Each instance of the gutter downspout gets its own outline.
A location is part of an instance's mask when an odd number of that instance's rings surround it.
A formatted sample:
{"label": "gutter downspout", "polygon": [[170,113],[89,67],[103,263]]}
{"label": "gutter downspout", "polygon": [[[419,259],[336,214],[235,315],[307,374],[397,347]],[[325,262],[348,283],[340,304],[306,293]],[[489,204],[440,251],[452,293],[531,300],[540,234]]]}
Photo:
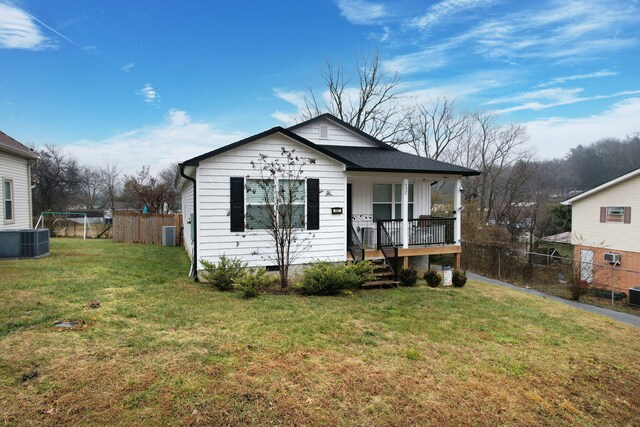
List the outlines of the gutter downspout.
{"label": "gutter downspout", "polygon": [[193,183],[193,226],[194,232],[192,237],[193,247],[193,258],[191,271],[190,275],[193,275],[195,283],[199,282],[197,267],[198,263],[197,259],[197,211],[196,207],[197,199],[196,179],[189,176],[184,173],[184,165],[180,165],[180,175],[184,178]]}

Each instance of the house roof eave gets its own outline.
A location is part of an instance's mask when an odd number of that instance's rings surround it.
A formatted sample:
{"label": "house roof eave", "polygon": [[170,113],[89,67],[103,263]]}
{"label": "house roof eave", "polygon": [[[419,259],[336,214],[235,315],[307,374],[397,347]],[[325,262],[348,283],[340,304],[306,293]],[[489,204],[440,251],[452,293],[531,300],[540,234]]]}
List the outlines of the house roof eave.
{"label": "house roof eave", "polygon": [[376,172],[399,173],[411,173],[437,175],[448,175],[471,176],[476,176],[481,174],[481,172],[472,170],[464,171],[446,171],[440,170],[418,169],[387,168],[374,168],[360,167],[356,166],[354,167],[347,167],[346,170],[356,172]]}
{"label": "house roof eave", "polygon": [[601,191],[632,178],[640,175],[640,168],[639,168],[632,171],[613,179],[573,197],[561,202],[562,205],[571,205],[574,203]]}

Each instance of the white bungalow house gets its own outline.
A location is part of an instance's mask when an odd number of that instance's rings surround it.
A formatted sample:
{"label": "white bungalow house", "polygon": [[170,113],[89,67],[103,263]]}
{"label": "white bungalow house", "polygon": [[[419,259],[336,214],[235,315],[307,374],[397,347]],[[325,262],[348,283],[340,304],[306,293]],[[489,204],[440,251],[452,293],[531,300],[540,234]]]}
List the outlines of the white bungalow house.
{"label": "white bungalow house", "polygon": [[197,274],[200,258],[215,262],[223,255],[239,257],[251,266],[272,266],[269,255],[274,251],[274,242],[251,219],[260,208],[255,198],[255,182],[259,177],[251,164],[263,154],[274,160],[285,150],[295,150],[295,155],[315,160],[304,167],[299,206],[301,239],[308,244],[294,263],[303,264],[317,260],[338,261],[367,258],[385,258],[398,270],[401,261],[408,266],[409,258],[437,254],[454,254],[459,267],[461,248],[461,231],[460,216],[431,217],[431,187],[434,181],[452,180],[456,183],[453,198],[454,211],[460,213],[462,196],[461,177],[480,174],[470,169],[417,156],[400,151],[328,114],[323,115],[288,128],[277,127],[181,162],[176,184],[181,191],[185,246],[193,261],[192,274]]}
{"label": "white bungalow house", "polygon": [[27,147],[0,131],[0,173],[2,202],[0,206],[0,230],[15,230],[32,228],[32,214],[31,167],[32,161],[37,160],[37,155]]}
{"label": "white bungalow house", "polygon": [[640,168],[565,200],[562,204],[572,206],[572,223],[571,242],[574,246],[574,259],[579,261],[581,280],[603,287],[610,287],[613,273],[617,290],[626,290],[640,284]]}

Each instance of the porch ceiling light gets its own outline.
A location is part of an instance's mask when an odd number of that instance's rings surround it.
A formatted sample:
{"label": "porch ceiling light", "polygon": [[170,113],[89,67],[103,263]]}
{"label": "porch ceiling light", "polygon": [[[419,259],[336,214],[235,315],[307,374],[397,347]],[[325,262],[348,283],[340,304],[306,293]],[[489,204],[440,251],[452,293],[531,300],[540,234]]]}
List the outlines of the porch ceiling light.
{"label": "porch ceiling light", "polygon": [[342,214],[343,212],[343,208],[341,207],[332,207],[331,209],[331,213],[334,214]]}

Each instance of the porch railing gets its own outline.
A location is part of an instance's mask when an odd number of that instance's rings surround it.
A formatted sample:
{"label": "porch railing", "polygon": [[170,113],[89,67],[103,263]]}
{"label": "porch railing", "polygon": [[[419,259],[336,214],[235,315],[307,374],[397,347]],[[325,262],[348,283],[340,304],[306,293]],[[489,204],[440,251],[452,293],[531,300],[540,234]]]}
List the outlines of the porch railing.
{"label": "porch railing", "polygon": [[[430,216],[417,219],[408,220],[408,237],[409,239],[408,246],[420,246],[455,244],[454,231],[455,217],[434,217]],[[395,220],[380,220],[396,245],[403,245],[403,220],[397,219]],[[377,242],[379,248],[381,242]]]}
{"label": "porch railing", "polygon": [[349,220],[348,228],[349,232],[348,241],[348,249],[354,261],[359,261],[364,260],[365,256],[365,250],[352,222]]}
{"label": "porch railing", "polygon": [[385,259],[392,270],[394,275],[394,281],[398,280],[399,265],[398,248],[393,238],[387,230],[383,221],[378,221],[378,233],[379,247]]}

